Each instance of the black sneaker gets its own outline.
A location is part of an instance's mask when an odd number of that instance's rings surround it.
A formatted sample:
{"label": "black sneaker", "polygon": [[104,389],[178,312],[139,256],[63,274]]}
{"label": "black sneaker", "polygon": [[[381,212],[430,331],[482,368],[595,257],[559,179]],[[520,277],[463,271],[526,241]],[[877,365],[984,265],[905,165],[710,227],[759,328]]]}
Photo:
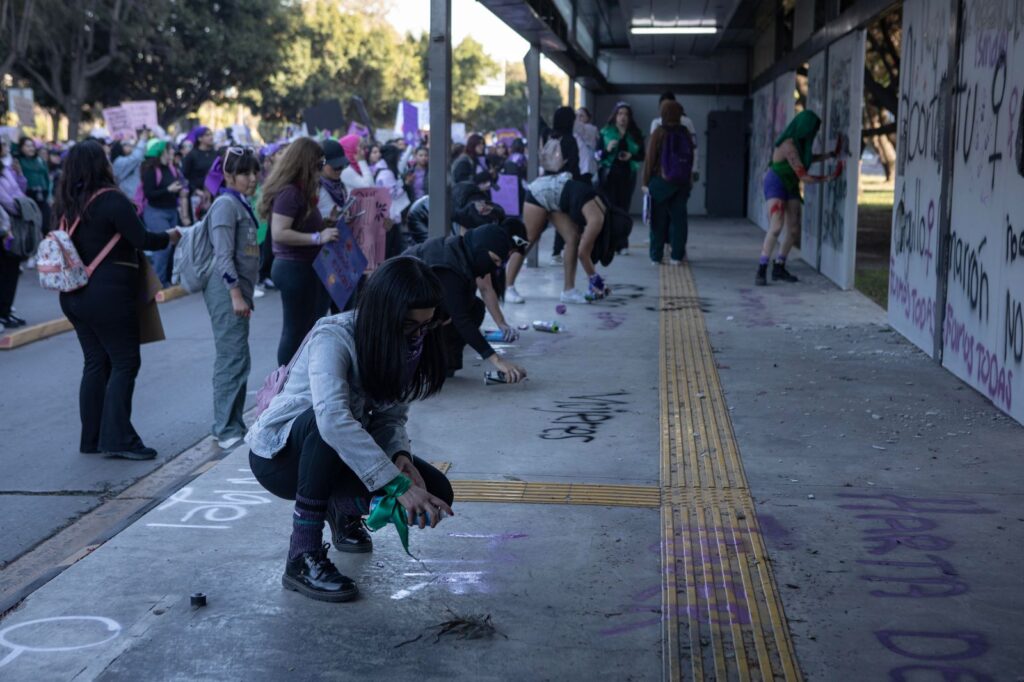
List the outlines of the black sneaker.
{"label": "black sneaker", "polygon": [[332,541],[335,548],[340,552],[353,553],[367,553],[373,550],[372,538],[363,526],[361,517],[339,514],[329,505],[327,519],[332,535]]}
{"label": "black sneaker", "polygon": [[140,445],[134,448],[116,451],[105,451],[104,456],[108,458],[117,458],[133,460],[150,460],[155,458],[158,454],[156,450],[152,448]]}
{"label": "black sneaker", "polygon": [[354,599],[358,594],[358,588],[351,579],[341,574],[327,557],[328,545],[324,544],[322,548],[301,554],[286,563],[286,569],[282,577],[282,585],[286,589],[298,592],[314,600],[330,602],[342,602]]}
{"label": "black sneaker", "polygon": [[767,286],[767,264],[759,264],[756,275],[755,280],[755,284],[758,286]]}
{"label": "black sneaker", "polygon": [[774,262],[772,269],[772,280],[775,281],[781,280],[787,282],[794,283],[800,281],[797,277],[788,272],[784,263]]}
{"label": "black sneaker", "polygon": [[28,324],[23,320],[13,315],[9,315],[4,317],[0,318],[0,322],[6,329],[14,329],[22,327]]}

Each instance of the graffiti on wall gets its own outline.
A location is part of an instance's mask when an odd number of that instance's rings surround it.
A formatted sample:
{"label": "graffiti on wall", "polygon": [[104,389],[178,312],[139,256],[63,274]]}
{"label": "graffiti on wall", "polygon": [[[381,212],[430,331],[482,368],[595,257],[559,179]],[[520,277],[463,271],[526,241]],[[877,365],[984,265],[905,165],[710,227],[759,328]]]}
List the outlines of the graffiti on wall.
{"label": "graffiti on wall", "polygon": [[[819,229],[821,214],[822,184],[811,184],[804,187],[804,204],[801,225],[801,237],[800,250],[802,258],[816,270],[819,266],[818,260],[820,233]],[[806,109],[815,113],[822,117],[826,116],[826,101],[827,91],[826,51],[823,50],[808,60],[807,97]],[[824,153],[824,135],[820,134],[814,139],[814,154]]]}
{"label": "graffiti on wall", "polygon": [[749,177],[747,205],[747,217],[763,229],[768,230],[768,219],[763,191],[764,174],[770,163],[774,147],[774,141],[793,115],[794,108],[795,76],[794,72],[788,72],[754,93],[753,98]]}
{"label": "graffiti on wall", "polygon": [[1021,257],[1022,240],[1019,216],[1024,215],[1024,178],[1020,163],[1022,93],[1024,89],[1024,10],[1016,0],[964,0],[961,50],[953,82],[954,136],[950,237],[945,246],[948,250],[947,295],[942,331],[943,365],[1019,421],[1024,421],[1024,308],[1024,261]]}
{"label": "graffiti on wall", "polygon": [[951,3],[947,0],[907,0],[904,4],[904,18],[897,141],[897,160],[890,258],[888,319],[891,325],[916,345],[931,354],[933,350],[936,321],[940,316],[935,309],[938,285],[937,260],[944,135],[948,127],[944,118],[943,94],[948,88],[948,37],[951,18]]}

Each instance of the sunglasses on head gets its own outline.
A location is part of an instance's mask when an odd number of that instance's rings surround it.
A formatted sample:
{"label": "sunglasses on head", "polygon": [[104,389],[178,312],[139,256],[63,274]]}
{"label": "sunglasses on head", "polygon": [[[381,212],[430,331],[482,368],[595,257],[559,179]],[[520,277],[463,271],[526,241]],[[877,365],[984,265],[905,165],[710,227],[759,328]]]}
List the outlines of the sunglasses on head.
{"label": "sunglasses on head", "polygon": [[247,153],[255,154],[256,152],[255,148],[250,145],[232,145],[227,148],[226,153],[229,155],[236,155],[241,156]]}

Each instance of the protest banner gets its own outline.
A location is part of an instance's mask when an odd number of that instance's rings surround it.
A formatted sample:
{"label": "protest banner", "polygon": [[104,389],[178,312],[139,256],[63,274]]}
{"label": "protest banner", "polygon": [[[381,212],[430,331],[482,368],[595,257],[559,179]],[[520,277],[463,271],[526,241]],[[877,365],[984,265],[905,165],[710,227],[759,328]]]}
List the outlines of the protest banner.
{"label": "protest banner", "polygon": [[133,131],[143,128],[151,130],[155,130],[159,128],[156,101],[129,101],[127,102],[122,102],[121,107],[125,112],[129,123]]}
{"label": "protest banner", "polygon": [[122,107],[108,107],[103,110],[103,116],[107,130],[111,137],[118,139],[130,139],[135,137],[136,133],[129,120],[127,111]]}
{"label": "protest banner", "polygon": [[338,220],[339,240],[325,245],[321,248],[313,264],[314,271],[317,273],[338,309],[343,310],[357,287],[360,278],[367,269],[367,259],[357,244],[352,231],[343,220]]}
{"label": "protest banner", "polygon": [[519,192],[519,176],[508,174],[502,174],[498,176],[497,183],[492,185],[491,190],[492,201],[502,207],[507,216],[512,216],[517,217],[520,215]]}
{"label": "protest banner", "polygon": [[373,272],[385,259],[386,234],[390,221],[391,196],[388,188],[374,188],[353,189],[349,196],[355,200],[351,212],[352,216],[351,227],[355,240],[367,261],[366,272]]}

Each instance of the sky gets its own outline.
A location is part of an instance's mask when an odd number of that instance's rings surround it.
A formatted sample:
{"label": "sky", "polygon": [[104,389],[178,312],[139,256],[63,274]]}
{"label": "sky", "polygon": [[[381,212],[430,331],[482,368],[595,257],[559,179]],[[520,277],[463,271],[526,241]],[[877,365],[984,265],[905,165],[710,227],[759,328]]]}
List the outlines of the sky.
{"label": "sky", "polygon": [[[458,45],[468,34],[481,43],[488,54],[497,61],[521,62],[529,48],[529,44],[514,31],[476,0],[452,0],[452,22],[453,44]],[[410,32],[416,35],[429,30],[430,10],[430,0],[392,0],[394,6],[388,14],[388,20],[402,34]],[[551,62],[542,57],[542,71],[565,78],[564,74]]]}

